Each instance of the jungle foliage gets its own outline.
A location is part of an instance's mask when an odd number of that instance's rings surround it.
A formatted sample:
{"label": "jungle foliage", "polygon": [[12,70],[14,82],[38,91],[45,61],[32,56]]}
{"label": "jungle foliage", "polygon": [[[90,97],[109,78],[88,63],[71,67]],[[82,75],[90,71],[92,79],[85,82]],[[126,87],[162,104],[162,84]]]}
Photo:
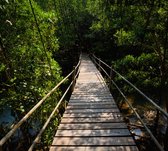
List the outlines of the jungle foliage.
{"label": "jungle foliage", "polygon": [[[53,10],[49,11],[44,11],[35,1],[20,0],[16,1],[1,1],[0,8],[0,13],[1,17],[0,22],[0,64],[0,96],[1,94],[0,106],[1,114],[6,108],[10,108],[11,114],[14,118],[13,122],[5,123],[1,123],[1,137],[9,131],[13,124],[24,116],[46,93],[50,90],[62,79],[61,74],[62,73],[61,68],[57,62],[57,61],[53,59],[53,53],[59,50],[59,45],[58,39],[55,35],[57,28],[57,19]],[[51,112],[57,98],[61,92],[60,89],[53,97],[55,96],[55,99],[51,99],[47,100],[46,104],[37,112],[35,117],[26,123],[21,130],[21,135],[25,137],[22,141],[29,142],[28,137],[29,139],[31,135],[35,135],[30,132],[32,128],[35,134],[39,127],[44,121],[47,118],[46,113]]]}
{"label": "jungle foliage", "polygon": [[[168,41],[167,37],[168,27],[168,2],[164,0],[131,1],[127,0],[120,0],[114,1],[106,0],[98,1],[100,0],[94,1],[89,0],[87,10],[96,18],[89,29],[90,31],[88,36],[91,37],[92,52],[96,53],[98,55],[104,60],[110,64],[118,71],[122,74],[133,83],[142,90],[147,93],[152,97],[154,97],[163,101],[159,103],[168,110],[168,106],[166,92],[168,89]],[[125,87],[127,92],[132,91]],[[121,80],[116,77],[117,82]],[[157,95],[153,95],[154,92]]]}
{"label": "jungle foliage", "polygon": [[[9,107],[14,117],[14,122],[9,124],[1,123],[0,134],[2,138],[16,121],[20,119],[50,90],[68,73],[77,62],[80,51],[94,53],[118,71],[139,88],[154,98],[159,100],[158,104],[168,110],[168,102],[166,93],[168,89],[168,40],[167,36],[168,30],[168,4],[167,0],[1,0],[0,5],[0,97],[0,112]],[[62,92],[59,89],[36,114],[34,118],[27,122],[27,125],[23,126],[22,132],[25,136],[30,135],[30,130],[33,126],[38,131],[37,125],[44,123],[48,113],[50,112],[57,102]],[[56,118],[53,122],[53,126],[49,127],[43,138],[43,142],[46,146],[51,142],[53,127],[58,126],[59,118]],[[115,77],[116,82],[121,86],[123,90],[130,94],[135,92],[128,87],[123,85],[120,78]]]}

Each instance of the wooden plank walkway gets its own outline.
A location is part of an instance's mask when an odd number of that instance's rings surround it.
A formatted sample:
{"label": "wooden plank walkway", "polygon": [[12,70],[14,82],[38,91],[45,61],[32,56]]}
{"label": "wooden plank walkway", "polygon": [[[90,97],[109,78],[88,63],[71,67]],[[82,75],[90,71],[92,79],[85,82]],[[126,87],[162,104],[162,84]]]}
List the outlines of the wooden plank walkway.
{"label": "wooden plank walkway", "polygon": [[80,69],[80,73],[78,79],[68,105],[62,119],[51,146],[49,151],[138,151],[134,141],[129,132],[121,114],[101,75],[87,55],[82,55],[82,59]]}

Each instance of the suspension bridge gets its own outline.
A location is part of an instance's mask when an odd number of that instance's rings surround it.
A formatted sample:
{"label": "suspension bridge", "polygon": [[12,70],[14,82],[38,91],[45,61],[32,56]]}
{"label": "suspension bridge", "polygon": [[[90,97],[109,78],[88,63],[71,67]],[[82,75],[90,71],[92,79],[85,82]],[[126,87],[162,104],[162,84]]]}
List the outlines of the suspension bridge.
{"label": "suspension bridge", "polygon": [[123,118],[110,92],[103,79],[103,78],[98,70],[92,62],[87,55],[82,55],[79,75],[73,92],[68,105],[62,119],[50,149],[50,151],[58,151],[71,150],[75,151],[92,150],[92,151],[99,150],[103,151],[112,150],[126,150],[137,151],[137,148],[133,139],[126,125],[123,120]]}
{"label": "suspension bridge", "polygon": [[[109,78],[110,82],[116,87],[137,117],[138,119],[149,134],[149,135],[160,151],[164,151],[164,148],[159,142],[134,108],[129,102],[126,97],[120,89],[112,79],[112,74],[114,73],[119,76],[128,84],[132,87],[148,101],[161,113],[166,117],[168,117],[168,113],[158,106],[154,101],[149,98],[142,92],[130,82],[100,59],[93,55],[91,60],[87,54],[82,54],[76,67],[46,95],[16,124],[13,127],[0,141],[0,151],[9,150],[7,146],[5,145],[16,132],[32,115],[37,109],[45,103],[46,99],[60,87],[67,79],[71,77],[72,81],[64,93],[45,123],[32,143],[32,144],[28,150],[30,151],[34,150],[35,146],[40,142],[42,135],[46,129],[54,115],[57,112],[60,105],[70,90],[72,90],[72,94],[69,101],[55,135],[54,135],[52,143],[50,147],[50,151],[118,151],[139,151],[134,140],[124,121],[123,117],[112,96],[106,83],[104,79],[99,71],[100,70]],[[110,69],[110,74],[101,66],[102,64]]]}

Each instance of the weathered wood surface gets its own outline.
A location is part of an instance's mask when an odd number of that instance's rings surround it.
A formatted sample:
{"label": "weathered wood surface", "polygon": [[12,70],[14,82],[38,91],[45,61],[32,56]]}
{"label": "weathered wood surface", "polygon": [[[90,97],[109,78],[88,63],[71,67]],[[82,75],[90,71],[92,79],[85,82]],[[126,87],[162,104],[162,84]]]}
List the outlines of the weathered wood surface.
{"label": "weathered wood surface", "polygon": [[75,137],[61,136],[62,137],[57,136],[57,138],[56,136],[53,142],[53,145],[58,146],[64,146],[62,145],[67,146],[126,146],[135,145],[134,140],[133,141],[132,137],[124,136],[126,137],[111,136],[107,137],[106,135],[106,137],[102,136],[97,137],[89,136],[85,137],[79,136],[81,137],[75,136],[77,137],[73,136]]}
{"label": "weathered wood surface", "polygon": [[55,146],[51,146],[50,150],[55,151],[137,151],[137,147],[135,146],[107,146],[109,147],[105,146],[86,146],[82,147],[78,146],[58,146],[60,147]]}
{"label": "weathered wood surface", "polygon": [[87,55],[82,55],[82,59],[81,63],[79,76],[73,92],[68,105],[62,119],[52,144],[49,151],[138,151],[135,143],[129,132],[121,114],[101,75]]}
{"label": "weathered wood surface", "polygon": [[82,123],[84,124],[78,123],[74,124],[74,123],[61,124],[59,125],[59,129],[64,130],[93,130],[97,129],[96,130],[100,129],[101,130],[108,129],[112,130],[110,129],[115,129],[115,128],[119,129],[123,128],[123,129],[127,128],[125,124],[125,123],[122,122],[118,123],[112,123],[108,122],[110,123]]}
{"label": "weathered wood surface", "polygon": [[122,118],[122,115],[119,113],[70,113],[68,114],[64,114],[64,118],[67,118],[65,117],[69,118],[73,117],[80,118],[84,117],[87,118],[110,118],[115,119]]}

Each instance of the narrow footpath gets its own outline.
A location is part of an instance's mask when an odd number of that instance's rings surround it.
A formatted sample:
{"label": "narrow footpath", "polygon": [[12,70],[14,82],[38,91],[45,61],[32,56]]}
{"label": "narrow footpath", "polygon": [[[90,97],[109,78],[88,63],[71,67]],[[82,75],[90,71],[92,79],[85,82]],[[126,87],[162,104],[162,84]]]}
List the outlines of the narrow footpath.
{"label": "narrow footpath", "polygon": [[81,60],[80,72],[73,92],[68,105],[62,119],[54,138],[53,142],[51,146],[50,151],[138,151],[135,143],[130,133],[116,104],[105,83],[103,78],[100,73],[87,55],[83,54]]}

